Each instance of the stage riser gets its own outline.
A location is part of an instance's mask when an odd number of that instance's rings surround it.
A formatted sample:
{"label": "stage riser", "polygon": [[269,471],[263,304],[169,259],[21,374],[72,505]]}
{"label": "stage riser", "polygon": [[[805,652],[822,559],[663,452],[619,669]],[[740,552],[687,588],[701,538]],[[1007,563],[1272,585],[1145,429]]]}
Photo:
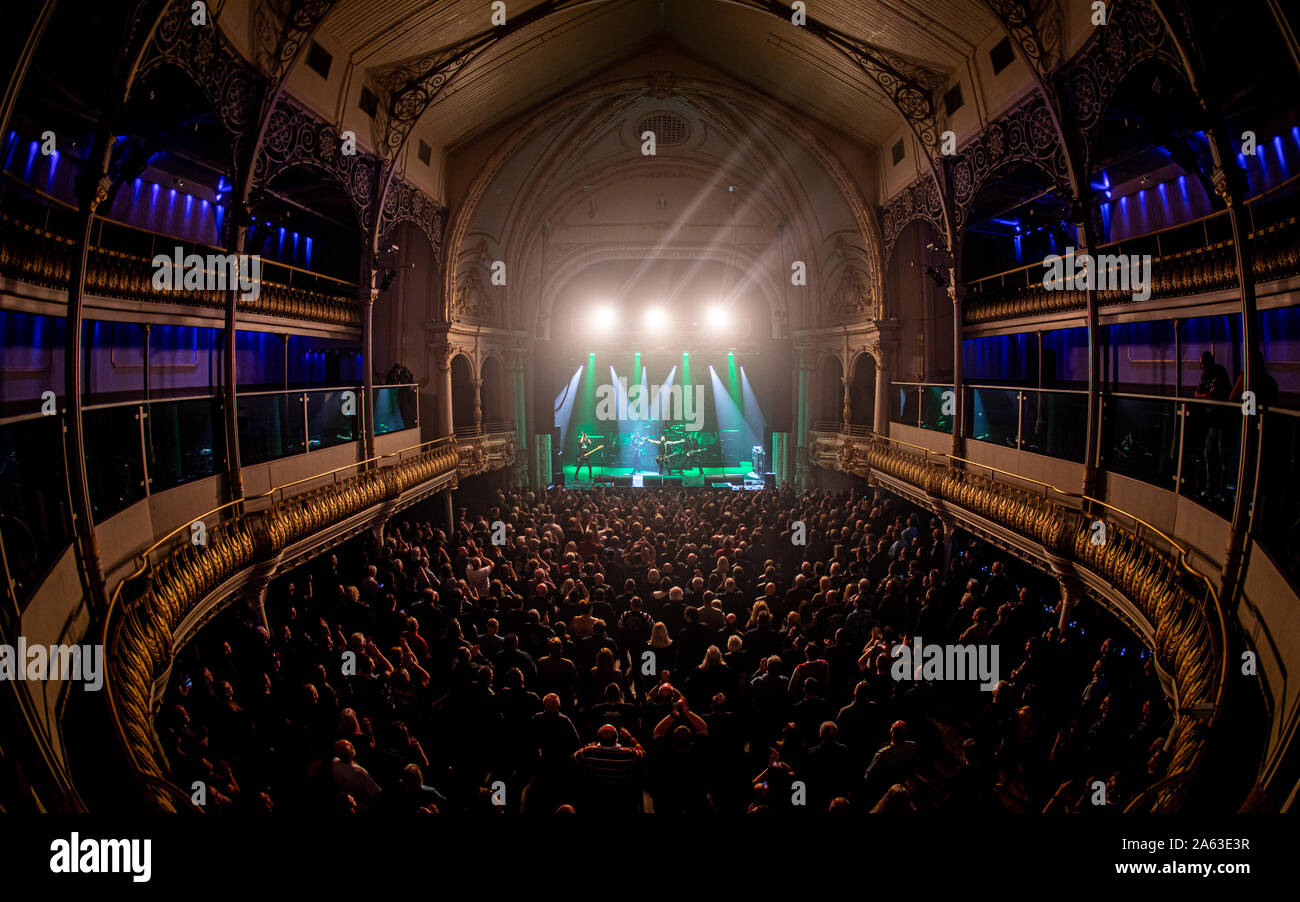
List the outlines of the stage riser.
{"label": "stage riser", "polygon": [[[627,488],[691,488],[728,486],[742,488],[747,484],[759,485],[758,481],[748,478],[744,473],[721,474],[661,476],[657,474],[641,473],[642,486],[633,485],[634,473],[596,475],[593,479],[578,479],[566,472],[562,487],[572,489],[579,489],[600,487]],[[767,472],[760,487],[776,488],[776,477],[774,472]]]}

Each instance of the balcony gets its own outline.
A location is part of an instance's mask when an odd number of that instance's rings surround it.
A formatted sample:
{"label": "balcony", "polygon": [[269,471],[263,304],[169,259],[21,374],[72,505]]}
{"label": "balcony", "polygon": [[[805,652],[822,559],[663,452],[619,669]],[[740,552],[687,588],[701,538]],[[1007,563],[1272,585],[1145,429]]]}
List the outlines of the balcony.
{"label": "balcony", "polygon": [[477,426],[459,427],[454,430],[458,457],[457,468],[459,479],[492,471],[514,467],[519,462],[515,424],[503,421],[491,421]]}
{"label": "balcony", "polygon": [[[1241,442],[1242,410],[1238,403],[1109,392],[1102,395],[1100,465],[1105,471],[1143,482],[1192,500],[1223,518],[1231,517]],[[1084,463],[1088,406],[1085,391],[966,384],[964,391],[964,437],[975,441],[1078,464]],[[891,423],[951,434],[953,422],[943,416],[944,392],[951,393],[952,385],[921,383],[893,383]],[[1294,456],[1292,435],[1300,417],[1290,410],[1266,409],[1258,412],[1260,426],[1267,421],[1270,441],[1280,443],[1273,456],[1289,461]]]}
{"label": "balcony", "polygon": [[[224,250],[147,231],[105,219],[95,219],[84,285],[87,294],[109,299],[183,305],[222,311],[227,301],[225,292],[196,289],[180,289],[163,293],[152,287],[155,254],[173,255],[178,246],[187,254],[225,254]],[[66,292],[76,245],[71,211],[48,198],[40,204],[25,204],[18,214],[9,211],[0,213],[0,277],[57,292]],[[360,328],[361,316],[356,285],[264,259],[258,297],[237,302],[240,313],[293,319]],[[13,192],[5,195],[7,205],[16,198]]]}
{"label": "balcony", "polygon": [[[1176,298],[1238,288],[1234,242],[1229,238],[1219,238],[1227,221],[1224,213],[1192,223],[1098,248],[1095,254],[1151,254],[1151,299]],[[1071,290],[1047,290],[1042,286],[1043,266],[1040,261],[968,283],[962,311],[967,326],[1085,309],[1086,292]],[[1290,216],[1251,231],[1252,270],[1257,284],[1300,276],[1300,217]],[[1098,306],[1131,303],[1132,292],[1110,290],[1098,291]]]}
{"label": "balcony", "polygon": [[[98,525],[120,515],[129,528],[106,532],[104,554],[110,568],[135,549],[127,544],[193,519],[192,513],[220,496],[222,479],[227,471],[225,399],[217,394],[90,405],[82,412],[87,441],[86,467],[93,515]],[[28,413],[0,419],[0,545],[22,610],[73,537],[62,453],[66,413]],[[363,386],[243,393],[237,396],[241,466],[249,490],[332,467],[360,456],[352,446],[359,446],[364,399]],[[373,397],[376,444],[381,453],[418,439],[417,385],[376,386]],[[344,405],[350,392],[356,408]]]}

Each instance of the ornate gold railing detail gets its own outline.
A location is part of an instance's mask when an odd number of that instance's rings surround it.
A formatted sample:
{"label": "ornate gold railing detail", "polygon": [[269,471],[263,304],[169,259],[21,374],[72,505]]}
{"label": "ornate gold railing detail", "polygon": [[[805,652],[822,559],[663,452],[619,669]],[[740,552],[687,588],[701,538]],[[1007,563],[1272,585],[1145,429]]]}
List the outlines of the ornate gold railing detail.
{"label": "ornate gold railing detail", "polygon": [[[93,247],[89,250],[85,283],[85,291],[98,296],[220,309],[224,309],[226,293],[197,289],[181,289],[161,293],[152,286],[154,269],[150,259],[112,249]],[[63,236],[0,214],[0,275],[31,284],[62,290],[67,288],[75,242]],[[238,301],[239,312],[304,320],[336,325],[359,326],[362,317],[355,294],[332,294],[263,280],[257,298]]]}
{"label": "ornate gold railing detail", "polygon": [[513,433],[499,433],[456,437],[459,454],[458,465],[458,475],[463,478],[513,466],[517,461],[517,446]]}
{"label": "ornate gold railing detail", "polygon": [[[863,438],[815,436],[812,456],[818,462],[864,478],[875,469],[1036,541],[1055,555],[1070,559],[1100,575],[1137,607],[1154,629],[1153,653],[1161,667],[1174,678],[1180,708],[1169,744],[1170,756],[1164,779],[1134,800],[1129,809],[1149,805],[1156,811],[1177,808],[1204,755],[1208,730],[1220,717],[1227,673],[1227,626],[1213,581],[1188,564],[1186,549],[1157,528],[1105,502],[998,469],[881,436]],[[1105,524],[1104,541],[1097,541],[1096,522]],[[1143,536],[1150,533],[1168,547],[1165,551]],[[1031,491],[1011,483],[1012,479],[1034,486]]]}
{"label": "ornate gold railing detail", "polygon": [[[456,473],[457,449],[449,438],[403,450],[423,449],[418,455],[402,461],[398,451],[282,486],[240,502],[227,504],[196,518],[195,522],[232,507],[236,513],[208,529],[205,546],[185,543],[155,562],[152,555],[181,533],[189,534],[188,522],[141,553],[142,565],[116,586],[104,622],[104,643],[109,663],[106,684],[108,704],[117,736],[148,800],[160,811],[181,811],[184,792],[170,783],[152,725],[151,696],[154,684],[171,663],[173,632],[206,596],[235,574],[257,562],[272,559],[299,540],[439,476]],[[349,469],[378,462],[396,456],[400,462],[362,471],[353,476],[285,499],[283,490]],[[271,498],[271,507],[247,513],[247,502]],[[123,601],[122,594],[128,583],[140,589],[132,601]]]}
{"label": "ornate gold railing detail", "polygon": [[[1152,260],[1152,283],[1149,287],[1152,298],[1180,297],[1238,288],[1235,252],[1232,241],[1222,241],[1156,257]],[[1046,290],[1041,283],[1043,270],[1038,266],[1027,269],[1026,284],[1012,286],[972,285],[963,305],[963,321],[972,325],[1001,320],[1019,318],[1085,308],[1086,292],[1071,290]],[[1300,274],[1300,228],[1295,217],[1259,229],[1252,234],[1252,270],[1256,282],[1268,282]],[[1098,303],[1102,306],[1130,302],[1133,293],[1119,290],[1098,290]]]}

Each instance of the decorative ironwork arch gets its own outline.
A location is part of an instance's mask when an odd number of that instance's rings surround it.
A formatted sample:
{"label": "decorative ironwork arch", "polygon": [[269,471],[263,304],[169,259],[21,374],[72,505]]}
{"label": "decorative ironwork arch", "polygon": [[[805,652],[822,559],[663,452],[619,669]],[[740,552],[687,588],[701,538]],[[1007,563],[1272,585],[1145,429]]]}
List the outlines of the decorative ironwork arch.
{"label": "decorative ironwork arch", "polygon": [[333,126],[287,100],[281,99],[266,126],[265,138],[253,166],[252,184],[263,189],[278,175],[296,166],[311,166],[328,174],[338,183],[352,203],[363,238],[368,238],[375,221],[377,204],[376,191],[379,161],[374,155],[359,151],[354,154],[343,154],[341,134]]}
{"label": "decorative ironwork arch", "polygon": [[169,6],[148,46],[132,86],[133,91],[148,74],[165,67],[172,67],[185,75],[203,94],[228,138],[232,168],[232,181],[247,163],[249,139],[256,128],[258,106],[266,89],[265,79],[234,49],[218,27],[195,27],[190,20],[192,14],[189,3],[175,2]]}
{"label": "decorative ironwork arch", "polygon": [[975,139],[968,143],[950,163],[954,228],[958,235],[964,232],[973,202],[991,175],[1011,163],[1024,163],[1038,168],[1068,196],[1072,195],[1068,161],[1047,103],[1041,96],[1036,95],[987,126]]}
{"label": "decorative ironwork arch", "polygon": [[886,274],[891,263],[895,244],[905,228],[914,221],[922,221],[931,226],[939,236],[944,236],[943,205],[939,187],[933,175],[927,173],[903,189],[880,208],[881,228],[884,245],[884,265]]}
{"label": "decorative ironwork arch", "polygon": [[1089,158],[1103,118],[1124,78],[1140,64],[1151,59],[1159,59],[1168,65],[1172,73],[1186,81],[1184,64],[1175,41],[1156,10],[1147,2],[1113,2],[1108,24],[1096,30],[1096,34],[1058,73],[1063,99],[1071,114],[1073,124]]}
{"label": "decorative ironwork arch", "polygon": [[433,259],[440,262],[448,211],[423,191],[404,180],[400,180],[385,194],[381,211],[378,232],[380,245],[386,244],[399,224],[406,222],[412,223],[426,235],[433,250]]}
{"label": "decorative ironwork arch", "polygon": [[[536,6],[510,19],[507,25],[483,31],[428,54],[380,69],[375,75],[390,94],[387,114],[381,126],[379,187],[382,204],[395,170],[396,160],[419,119],[455,76],[484,51],[503,38],[551,15],[581,5],[589,0],[544,0]],[[926,150],[926,164],[937,179],[946,174],[938,151],[940,134],[935,115],[933,95],[942,83],[942,75],[808,16],[804,28],[855,63],[885,94]],[[790,7],[776,0],[727,0],[734,4],[789,20]],[[952,232],[946,195],[940,193],[944,226],[940,232],[950,240]]]}

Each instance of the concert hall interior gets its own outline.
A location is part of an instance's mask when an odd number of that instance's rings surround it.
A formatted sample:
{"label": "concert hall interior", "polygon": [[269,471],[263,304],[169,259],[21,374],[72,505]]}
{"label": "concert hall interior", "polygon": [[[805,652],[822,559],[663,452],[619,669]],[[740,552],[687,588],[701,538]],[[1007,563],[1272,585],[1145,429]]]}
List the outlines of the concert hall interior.
{"label": "concert hall interior", "polygon": [[12,812],[644,813],[1272,812],[1296,810],[1300,778],[1300,512],[1300,53],[1297,5],[1271,0],[505,0],[32,0],[6,8],[0,162],[0,809]]}

